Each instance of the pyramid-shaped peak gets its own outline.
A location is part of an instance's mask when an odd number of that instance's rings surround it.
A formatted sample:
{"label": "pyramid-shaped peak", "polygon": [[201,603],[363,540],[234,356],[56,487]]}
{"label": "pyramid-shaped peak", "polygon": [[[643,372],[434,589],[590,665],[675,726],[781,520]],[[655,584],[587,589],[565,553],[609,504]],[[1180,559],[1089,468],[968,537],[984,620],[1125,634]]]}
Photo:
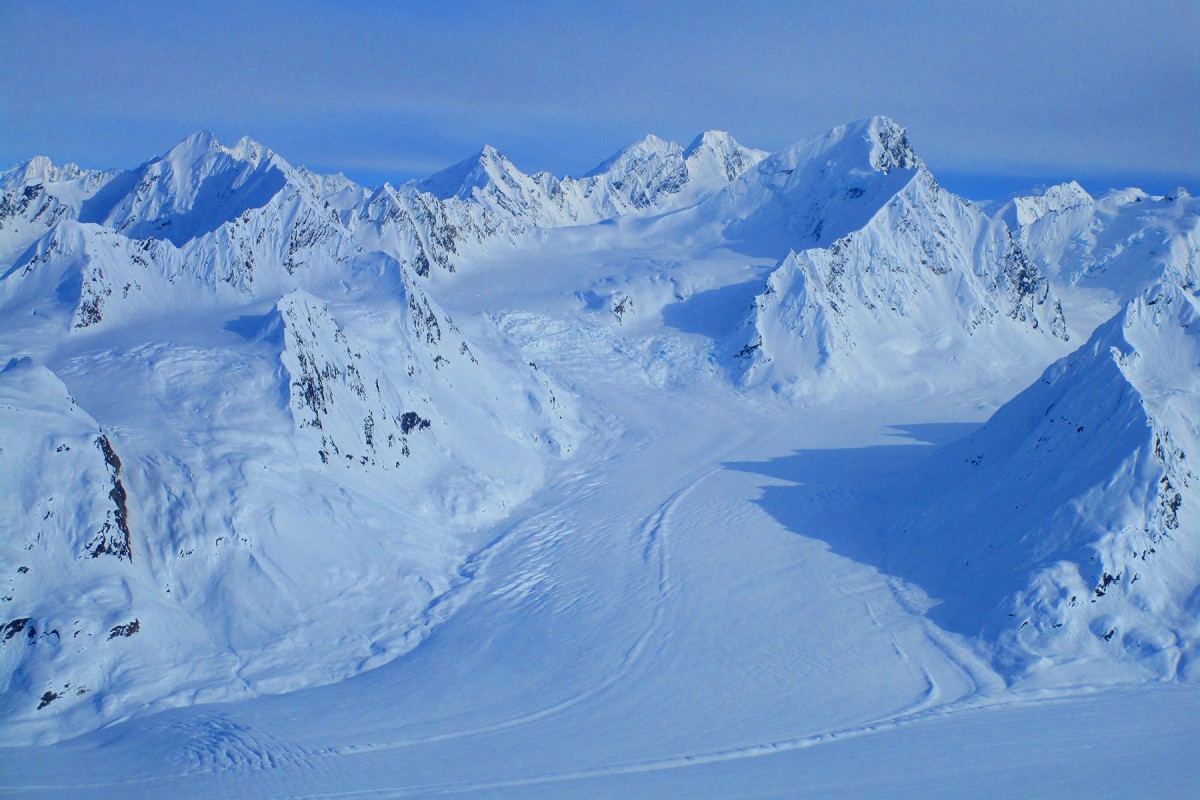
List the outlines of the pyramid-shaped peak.
{"label": "pyramid-shaped peak", "polygon": [[441,199],[447,199],[453,197],[465,198],[471,196],[475,188],[482,188],[503,179],[504,174],[520,172],[509,159],[493,146],[485,144],[481,149],[471,156],[426,178],[415,181],[412,185],[420,191],[430,193]]}
{"label": "pyramid-shaped peak", "polygon": [[675,142],[650,133],[637,142],[631,145],[626,149],[632,149],[652,151],[667,150],[679,147]]}
{"label": "pyramid-shaped peak", "polygon": [[775,168],[789,170],[805,164],[816,165],[838,164],[838,169],[858,169],[866,167],[888,175],[893,169],[917,170],[925,166],[911,146],[905,129],[889,117],[875,116],[830,129],[817,137],[798,141],[774,154],[768,160]]}
{"label": "pyramid-shaped peak", "polygon": [[248,136],[242,136],[232,148],[224,148],[235,159],[258,162],[273,155],[272,151],[264,145]]}
{"label": "pyramid-shaped peak", "polygon": [[1042,197],[1049,199],[1057,199],[1066,200],[1071,199],[1086,202],[1092,202],[1093,198],[1076,180],[1071,181],[1052,186],[1047,189],[1042,193]]}
{"label": "pyramid-shaped peak", "polygon": [[213,132],[207,129],[198,129],[169,150],[167,155],[191,153],[199,154],[222,148],[220,143]]}
{"label": "pyramid-shaped peak", "polygon": [[494,161],[494,160],[509,161],[497,148],[489,144],[484,144],[476,157],[482,161]]}
{"label": "pyramid-shaped peak", "polygon": [[654,134],[647,134],[645,137],[623,148],[594,168],[584,177],[592,177],[616,170],[633,161],[638,161],[656,157],[670,157],[676,155],[682,155],[682,148],[676,142],[664,139]]}
{"label": "pyramid-shaped peak", "polygon": [[724,176],[724,181],[731,181],[768,156],[767,152],[745,147],[739,143],[728,132],[717,130],[709,130],[696,137],[685,150],[683,154],[690,172],[715,171]]}

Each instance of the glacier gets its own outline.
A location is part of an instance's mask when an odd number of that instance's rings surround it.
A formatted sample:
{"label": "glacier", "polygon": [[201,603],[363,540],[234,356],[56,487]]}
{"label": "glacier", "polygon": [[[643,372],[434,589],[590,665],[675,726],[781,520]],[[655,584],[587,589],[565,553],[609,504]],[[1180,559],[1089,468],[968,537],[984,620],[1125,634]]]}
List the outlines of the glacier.
{"label": "glacier", "polygon": [[[1200,205],[1183,190],[1158,198],[1130,188],[1094,198],[1075,182],[993,204],[961,198],[943,188],[897,121],[872,116],[767,154],[710,130],[686,146],[649,135],[579,177],[523,172],[491,146],[429,178],[371,188],[302,168],[247,137],[228,147],[203,130],[132,170],[90,170],[34,157],[0,176],[0,568],[5,575],[0,617],[0,796],[482,796],[960,796],[965,790],[1019,797],[1037,787],[1159,795],[1195,782],[1200,576],[1200,346],[1196,339]],[[889,778],[850,766],[861,759],[925,759],[934,750],[957,783],[931,785],[928,771],[896,765]],[[998,735],[1018,769],[973,760],[971,743]],[[1118,756],[1138,766],[1118,776],[1105,768]]]}

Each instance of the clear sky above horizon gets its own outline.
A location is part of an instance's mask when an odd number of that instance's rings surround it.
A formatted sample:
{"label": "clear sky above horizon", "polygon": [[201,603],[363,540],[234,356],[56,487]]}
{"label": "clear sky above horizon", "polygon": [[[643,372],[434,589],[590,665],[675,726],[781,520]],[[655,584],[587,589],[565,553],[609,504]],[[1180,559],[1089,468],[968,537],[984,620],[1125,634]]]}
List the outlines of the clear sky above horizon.
{"label": "clear sky above horizon", "polygon": [[41,154],[91,167],[131,167],[164,151],[197,128],[209,128],[224,142],[249,134],[295,163],[373,184],[429,174],[492,143],[523,169],[580,175],[617,149],[651,132],[686,143],[703,129],[726,129],[745,145],[772,150],[854,119],[885,113],[905,125],[916,148],[947,187],[971,197],[993,197],[1034,184],[1076,178],[1091,191],[1134,184],[1160,193],[1180,184],[1200,190],[1200,2],[954,2],[898,3],[720,2],[358,2],[24,2],[1,0],[0,166]]}

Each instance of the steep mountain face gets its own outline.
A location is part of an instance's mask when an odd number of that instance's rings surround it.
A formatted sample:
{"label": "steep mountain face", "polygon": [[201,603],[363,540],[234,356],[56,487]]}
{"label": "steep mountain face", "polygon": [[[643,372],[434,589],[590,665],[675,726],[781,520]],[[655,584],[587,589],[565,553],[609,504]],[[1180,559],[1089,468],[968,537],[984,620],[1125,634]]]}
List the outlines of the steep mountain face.
{"label": "steep mountain face", "polygon": [[1051,366],[1038,381],[999,410],[981,430],[941,452],[918,484],[903,491],[920,510],[888,532],[894,573],[915,580],[939,603],[929,613],[940,625],[996,643],[999,659],[1017,680],[1056,666],[1065,682],[1200,676],[1200,594],[1200,480],[1194,462],[1200,435],[1200,304],[1195,292],[1168,284],[1147,291],[1097,330],[1082,348]]}
{"label": "steep mountain face", "polygon": [[904,129],[886,117],[874,117],[830,130],[822,136],[798,142],[764,158],[723,189],[693,208],[664,220],[662,227],[672,235],[703,239],[714,236],[752,254],[779,257],[788,251],[826,245],[866,225],[885,204],[910,182],[923,164],[913,151]]}
{"label": "steep mountain face", "polygon": [[[21,286],[38,266],[34,282],[45,281],[50,270],[57,272],[63,288],[58,299],[75,303],[81,328],[103,321],[105,304],[115,308],[147,281],[172,284],[186,276],[198,280],[225,297],[228,289],[243,296],[282,291],[299,282],[311,287],[338,285],[347,270],[375,269],[307,178],[265,147],[245,138],[232,148],[222,147],[209,133],[200,132],[138,169],[114,175],[89,194],[77,181],[68,184],[27,186],[0,199],[11,210],[2,233],[14,266],[5,275],[6,295],[27,293]],[[75,286],[84,286],[77,300]]]}
{"label": "steep mountain face", "polygon": [[283,189],[293,171],[287,163],[257,143],[245,137],[231,148],[222,147],[210,133],[201,131],[186,139],[163,156],[118,177],[81,209],[80,221],[96,223],[132,238],[165,239],[178,247],[217,228],[246,211],[262,208]]}
{"label": "steep mountain face", "polygon": [[949,365],[964,381],[1007,369],[1002,353],[1060,349],[1070,337],[1061,306],[1047,280],[1001,223],[942,189],[908,144],[905,132],[890,120],[876,117],[771,157],[755,171],[695,210],[702,213],[736,214],[727,234],[736,237],[763,225],[790,230],[804,249],[794,249],[771,275],[741,335],[734,341],[734,365],[748,385],[767,384],[781,391],[807,393],[835,391],[840,386],[883,389],[917,381],[938,364]]}
{"label": "steep mountain face", "polygon": [[1043,195],[1013,199],[996,213],[1007,222],[1035,264],[1054,281],[1064,299],[1072,324],[1085,335],[1153,284],[1163,281],[1189,287],[1200,285],[1200,202],[1181,189],[1168,197],[1153,197],[1134,189],[1114,191],[1094,200],[1074,182],[1049,189]]}
{"label": "steep mountain face", "polygon": [[[12,359],[0,373],[0,425],[3,432],[0,483],[6,501],[0,505],[0,519],[7,534],[0,542],[3,562],[12,569],[4,589],[0,665],[6,716],[24,705],[37,711],[68,695],[72,702],[90,702],[89,692],[103,687],[103,662],[121,661],[128,637],[138,632],[139,622],[130,613],[128,583],[138,580],[133,564],[147,555],[135,549],[133,531],[138,521],[130,518],[124,465],[110,438],[49,370],[28,358]],[[76,659],[83,653],[95,654],[86,667],[70,671],[70,676],[55,683],[46,680],[50,662]]]}
{"label": "steep mountain face", "polygon": [[385,184],[348,212],[346,225],[352,236],[368,250],[377,250],[391,256],[418,275],[426,278],[435,270],[453,272],[459,256],[481,251],[485,242],[495,239],[497,244],[511,243],[515,234],[511,224],[485,206],[472,200],[440,199],[431,193],[419,191],[408,185],[399,188]]}

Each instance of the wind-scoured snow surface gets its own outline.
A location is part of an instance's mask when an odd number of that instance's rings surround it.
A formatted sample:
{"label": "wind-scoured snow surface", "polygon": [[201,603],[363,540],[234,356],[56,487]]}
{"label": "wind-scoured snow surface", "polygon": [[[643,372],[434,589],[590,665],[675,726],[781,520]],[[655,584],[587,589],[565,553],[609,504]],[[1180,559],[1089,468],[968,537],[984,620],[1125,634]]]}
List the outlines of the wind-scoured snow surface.
{"label": "wind-scoured snow surface", "polygon": [[1200,303],[1196,296],[1199,207],[1183,193],[1160,199],[1131,190],[1095,200],[1074,183],[988,210],[943,190],[898,123],[877,116],[767,154],[710,131],[685,147],[649,135],[578,178],[523,173],[492,147],[423,181],[372,189],[296,167],[248,138],[228,148],[203,131],[132,171],[89,171],[36,158],[4,173],[0,186],[0,741],[0,794],[19,796],[474,796],[503,797],[1012,796],[1117,791],[1136,796],[1184,795],[1197,779],[1196,681],[1200,674]]}

